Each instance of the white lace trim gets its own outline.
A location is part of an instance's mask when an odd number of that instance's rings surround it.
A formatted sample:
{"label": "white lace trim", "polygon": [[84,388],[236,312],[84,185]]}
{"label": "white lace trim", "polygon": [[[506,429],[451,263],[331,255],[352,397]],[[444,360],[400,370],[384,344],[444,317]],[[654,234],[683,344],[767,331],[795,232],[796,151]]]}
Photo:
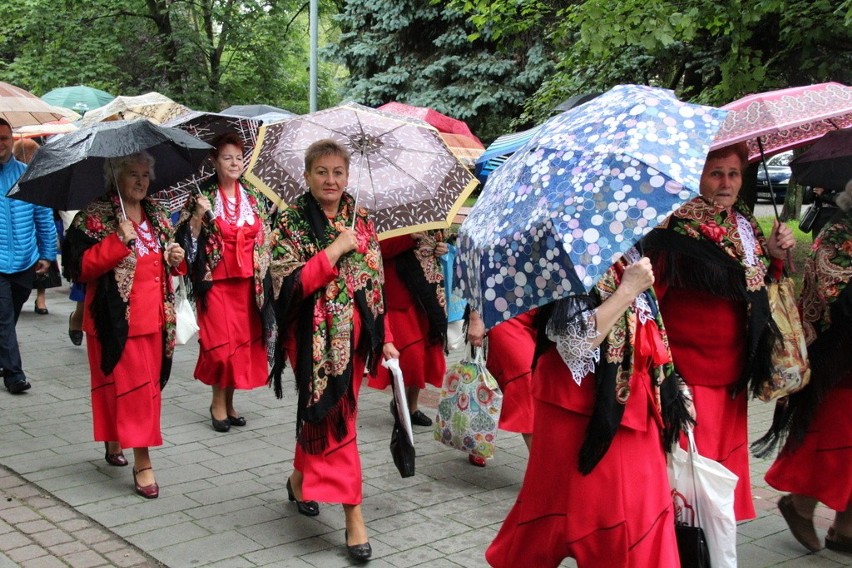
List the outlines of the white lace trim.
{"label": "white lace trim", "polygon": [[[150,253],[159,253],[160,249],[159,241],[154,234],[147,220],[136,226],[138,232],[140,237],[135,240],[135,246],[138,258]],[[154,242],[154,250],[149,249],[145,241],[145,240]]]}
{"label": "white lace trim", "polygon": [[743,246],[745,257],[745,262],[747,266],[755,266],[760,262],[756,254],[757,242],[751,223],[740,213],[736,213],[736,218],[738,229]]}
{"label": "white lace trim", "polygon": [[[246,192],[240,184],[239,188],[240,194],[240,207],[238,220],[236,225],[240,227],[245,224],[252,225],[254,222],[254,214],[252,209]],[[214,215],[218,218],[226,219],[223,206],[222,199],[216,199],[214,211]],[[235,203],[236,199],[226,197],[232,206]]]}
{"label": "white lace trim", "polygon": [[571,321],[562,334],[556,335],[548,323],[546,331],[547,337],[556,344],[557,351],[569,369],[575,382],[580,385],[587,374],[594,371],[600,359],[600,346],[592,347],[593,343],[599,336],[596,324],[596,309],[583,314],[584,322],[578,319]]}

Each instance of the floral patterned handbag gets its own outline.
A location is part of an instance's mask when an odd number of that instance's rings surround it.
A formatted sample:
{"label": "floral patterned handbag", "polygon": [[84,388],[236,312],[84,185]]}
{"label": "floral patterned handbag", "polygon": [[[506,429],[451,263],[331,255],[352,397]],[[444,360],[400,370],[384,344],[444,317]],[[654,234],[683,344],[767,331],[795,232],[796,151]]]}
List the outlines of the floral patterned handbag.
{"label": "floral patterned handbag", "polygon": [[485,459],[493,457],[496,437],[503,396],[496,381],[486,368],[481,348],[474,348],[473,359],[464,358],[458,363],[449,367],[445,376],[438,406],[438,411],[434,428],[435,439],[449,446]]}

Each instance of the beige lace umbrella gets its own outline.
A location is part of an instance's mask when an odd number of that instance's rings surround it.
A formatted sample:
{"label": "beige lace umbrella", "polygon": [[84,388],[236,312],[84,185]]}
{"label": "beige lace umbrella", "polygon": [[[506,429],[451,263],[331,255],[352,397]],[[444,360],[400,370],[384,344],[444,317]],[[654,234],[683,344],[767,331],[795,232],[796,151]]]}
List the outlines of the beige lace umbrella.
{"label": "beige lace umbrella", "polygon": [[450,151],[435,128],[419,120],[403,118],[354,103],[347,103],[336,107],[261,127],[258,139],[246,177],[280,206],[292,203],[307,190],[304,180],[304,153],[308,146],[317,140],[329,138],[338,141],[351,152],[348,192],[354,196],[358,205],[368,209],[382,238],[430,229],[447,228],[460,207],[478,183],[471,173]]}
{"label": "beige lace umbrella", "polygon": [[40,124],[61,119],[64,115],[59,110],[46,103],[34,95],[25,90],[5,82],[0,82],[0,117],[8,121],[13,128],[29,125]]}
{"label": "beige lace umbrella", "polygon": [[158,124],[162,124],[179,116],[189,113],[191,109],[157,92],[151,92],[138,96],[118,96],[109,103],[99,108],[88,111],[80,121],[80,126],[85,126],[100,122],[116,120],[131,120],[143,118]]}

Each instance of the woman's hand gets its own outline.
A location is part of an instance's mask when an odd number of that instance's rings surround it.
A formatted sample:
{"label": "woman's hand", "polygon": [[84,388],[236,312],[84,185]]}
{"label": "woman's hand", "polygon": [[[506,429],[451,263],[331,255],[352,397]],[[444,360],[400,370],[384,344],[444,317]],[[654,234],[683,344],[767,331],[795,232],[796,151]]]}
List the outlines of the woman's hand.
{"label": "woman's hand", "polygon": [[138,238],[133,223],[128,218],[119,223],[116,233],[118,237],[125,246],[127,246],[129,242]]}
{"label": "woman's hand", "polygon": [[782,224],[776,219],[773,224],[773,228],[767,243],[768,252],[771,257],[782,259],[786,257],[787,252],[794,247],[796,242],[791,229],[784,224]]}
{"label": "woman's hand", "polygon": [[200,233],[202,225],[208,212],[212,212],[212,206],[208,198],[203,195],[198,195],[196,198],[196,204],[192,215],[189,220],[191,233],[193,238],[197,239]]}
{"label": "woman's hand", "polygon": [[172,268],[177,266],[184,260],[185,254],[184,250],[176,243],[171,243],[166,246],[166,250],[164,254],[166,263]]}
{"label": "woman's hand", "polygon": [[328,246],[325,250],[331,264],[335,265],[341,257],[357,248],[357,237],[356,232],[352,229],[347,228],[342,230],[333,243]]}
{"label": "woman's hand", "polygon": [[436,257],[440,257],[447,253],[449,249],[447,243],[438,241],[434,249],[434,254]]}
{"label": "woman's hand", "polygon": [[650,258],[643,257],[636,262],[626,267],[623,274],[621,283],[618,289],[630,294],[631,301],[654,284],[654,276]]}
{"label": "woman's hand", "polygon": [[399,359],[400,353],[391,342],[383,344],[383,355],[386,360],[395,359]]}
{"label": "woman's hand", "polygon": [[476,310],[471,310],[469,319],[467,335],[467,341],[472,345],[476,347],[482,347],[485,336],[485,329],[483,321]]}

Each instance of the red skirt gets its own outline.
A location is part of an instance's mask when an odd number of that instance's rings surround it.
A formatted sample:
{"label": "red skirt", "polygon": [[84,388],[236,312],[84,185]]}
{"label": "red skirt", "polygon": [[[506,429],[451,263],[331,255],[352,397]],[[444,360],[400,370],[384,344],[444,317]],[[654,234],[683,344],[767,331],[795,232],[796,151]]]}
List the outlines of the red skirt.
{"label": "red skirt", "polygon": [[[415,387],[423,390],[428,383],[440,389],[446,372],[446,362],[442,344],[433,344],[428,341],[428,321],[423,311],[412,304],[405,310],[389,309],[386,313],[393,336],[393,342],[400,354],[399,361],[406,387]],[[391,376],[387,369],[379,365],[376,374],[369,377],[368,386],[382,390],[390,385]]]}
{"label": "red skirt", "polygon": [[849,412],[852,407],[852,388],[836,388],[831,390],[816,411],[814,419],[802,443],[791,452],[782,452],[765,475],[766,482],[777,490],[804,495],[814,498],[836,511],[847,511],[852,503],[852,422]]}
{"label": "red skirt", "polygon": [[503,401],[499,424],[501,430],[526,434],[533,433],[534,401],[531,393],[532,377],[531,371],[536,342],[536,331],[533,325],[533,312],[527,312],[498,325],[488,332],[488,352],[486,366],[497,381],[503,394]]}
{"label": "red skirt", "polygon": [[96,335],[88,334],[86,342],[90,368],[93,421],[95,441],[118,441],[122,448],[141,448],[163,445],[160,427],[161,403],[161,392],[159,381],[163,353],[162,334],[156,333],[128,338],[119,362],[110,375],[105,376],[101,370],[101,346]]}
{"label": "red skirt", "polygon": [[588,476],[578,471],[578,454],[590,418],[542,401],[536,400],[533,441],[528,466],[518,499],[486,553],[486,559],[491,566],[502,568],[525,566],[540,568],[557,567],[566,556],[575,558],[579,567],[676,568],[680,566],[675,534],[672,504],[667,476],[665,456],[660,443],[660,431],[655,419],[649,414],[646,431],[639,431],[620,426],[607,453]]}
{"label": "red skirt", "polygon": [[[756,516],[752,495],[750,479],[748,439],[747,412],[748,406],[746,392],[741,392],[735,399],[731,398],[727,387],[716,387],[689,385],[693,395],[697,421],[694,431],[697,449],[700,455],[715,460],[737,475],[739,479],[735,491],[735,516],[737,521],[753,520]],[[681,446],[687,447],[686,436],[681,438]]]}
{"label": "red skirt", "polygon": [[259,311],[256,306],[253,278],[215,280],[206,297],[206,308],[198,312],[199,334],[199,355],[194,374],[195,378],[207,385],[245,390],[265,386],[268,376],[267,357]]}
{"label": "red skirt", "polygon": [[[294,469],[303,472],[302,499],[331,503],[340,503],[348,505],[356,505],[362,503],[362,471],[357,442],[357,403],[355,409],[351,415],[347,424],[347,433],[343,440],[338,441],[329,433],[327,446],[323,454],[309,454],[303,451],[300,445],[296,444],[294,460]],[[354,391],[354,397],[357,402],[366,361],[358,355],[353,355],[352,379],[350,386]]]}

